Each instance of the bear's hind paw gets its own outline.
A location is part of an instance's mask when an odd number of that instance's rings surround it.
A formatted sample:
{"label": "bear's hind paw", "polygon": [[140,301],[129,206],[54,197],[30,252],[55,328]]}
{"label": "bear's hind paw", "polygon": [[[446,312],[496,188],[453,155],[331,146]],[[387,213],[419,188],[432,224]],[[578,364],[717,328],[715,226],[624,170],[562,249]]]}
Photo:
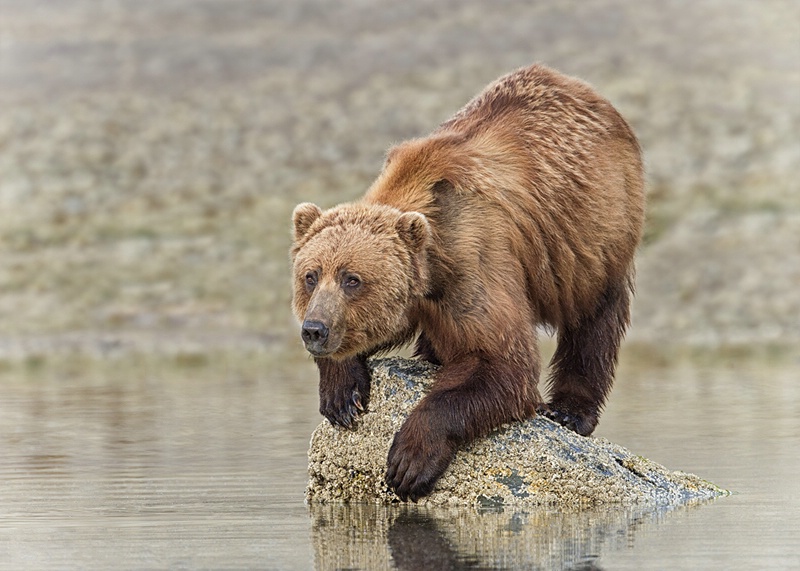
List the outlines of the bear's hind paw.
{"label": "bear's hind paw", "polygon": [[543,416],[583,436],[588,436],[593,432],[597,422],[596,416],[592,415],[578,415],[555,408],[552,405],[545,408],[541,408],[538,412]]}

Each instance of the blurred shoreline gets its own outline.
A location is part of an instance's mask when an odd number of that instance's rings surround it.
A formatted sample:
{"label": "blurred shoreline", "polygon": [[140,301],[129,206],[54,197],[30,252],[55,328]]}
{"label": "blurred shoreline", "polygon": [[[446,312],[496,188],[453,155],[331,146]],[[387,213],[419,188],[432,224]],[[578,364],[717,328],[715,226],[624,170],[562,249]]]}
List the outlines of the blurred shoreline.
{"label": "blurred shoreline", "polygon": [[781,0],[683,3],[605,1],[505,2],[487,10],[482,2],[333,3],[306,0],[285,4],[244,0],[110,2],[33,0],[0,2],[0,304],[0,359],[18,363],[40,355],[174,354],[222,351],[267,351],[293,345],[296,334],[289,308],[289,216],[296,202],[311,200],[327,206],[359,196],[378,173],[386,147],[401,139],[426,134],[490,81],[513,68],[538,60],[592,82],[631,121],[646,153],[649,205],[645,243],[639,253],[634,321],[625,347],[675,348],[679,352],[795,351],[800,344],[800,144],[800,4]]}

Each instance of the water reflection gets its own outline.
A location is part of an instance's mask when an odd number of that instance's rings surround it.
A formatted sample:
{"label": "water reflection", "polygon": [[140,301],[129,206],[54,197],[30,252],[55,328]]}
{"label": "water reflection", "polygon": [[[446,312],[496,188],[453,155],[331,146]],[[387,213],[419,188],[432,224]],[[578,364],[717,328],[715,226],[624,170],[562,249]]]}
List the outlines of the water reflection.
{"label": "water reflection", "polygon": [[682,506],[673,510],[613,507],[574,512],[545,509],[482,511],[409,506],[304,506],[309,436],[319,421],[316,373],[309,359],[282,352],[257,358],[239,354],[207,355],[200,365],[187,366],[129,358],[76,365],[50,361],[30,372],[0,368],[0,569],[219,568],[261,568],[285,571],[317,569],[626,569],[655,568],[710,569],[800,568],[800,524],[797,444],[800,433],[798,359],[719,362],[713,368],[671,364],[668,368],[622,364],[616,390],[597,433],[671,468],[692,471],[738,493],[706,504]]}
{"label": "water reflection", "polygon": [[500,570],[511,569],[602,569],[600,557],[610,552],[633,547],[636,535],[642,530],[658,526],[675,511],[685,512],[699,506],[695,503],[674,508],[647,506],[604,508],[585,510],[532,509],[528,510],[483,510],[425,507],[410,505],[385,506],[369,505],[314,505],[309,508],[316,568],[320,571],[338,569],[394,569],[403,570],[438,569],[447,570],[470,569]]}

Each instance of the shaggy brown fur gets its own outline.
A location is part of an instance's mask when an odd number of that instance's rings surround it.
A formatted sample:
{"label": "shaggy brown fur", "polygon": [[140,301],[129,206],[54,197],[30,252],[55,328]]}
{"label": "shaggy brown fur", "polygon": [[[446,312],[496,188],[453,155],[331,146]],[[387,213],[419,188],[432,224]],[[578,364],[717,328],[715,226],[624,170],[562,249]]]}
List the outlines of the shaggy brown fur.
{"label": "shaggy brown fur", "polygon": [[[633,287],[633,261],[644,217],[643,176],[639,145],[629,126],[613,107],[586,84],[537,64],[500,78],[427,137],[402,143],[390,151],[383,171],[362,200],[323,212],[312,204],[300,204],[294,212],[294,311],[303,322],[303,339],[320,368],[320,411],[333,423],[349,427],[369,398],[369,379],[364,358],[417,338],[417,355],[441,365],[434,387],[397,432],[388,457],[387,482],[403,500],[428,495],[460,446],[508,421],[530,417],[538,409],[581,434],[591,434],[612,384],[619,345],[629,321],[629,301]],[[541,365],[537,344],[537,327],[541,323],[558,330],[549,404],[544,405],[537,388]]]}

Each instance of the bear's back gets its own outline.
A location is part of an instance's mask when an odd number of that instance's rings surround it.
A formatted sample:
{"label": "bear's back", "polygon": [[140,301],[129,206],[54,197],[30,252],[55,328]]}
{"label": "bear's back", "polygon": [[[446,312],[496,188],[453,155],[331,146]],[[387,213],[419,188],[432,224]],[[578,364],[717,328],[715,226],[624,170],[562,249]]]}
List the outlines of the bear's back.
{"label": "bear's back", "polygon": [[520,127],[520,120],[528,131],[549,131],[560,127],[562,136],[568,134],[562,131],[570,126],[573,132],[589,139],[603,131],[626,138],[638,148],[638,144],[632,131],[625,121],[607,100],[598,94],[590,85],[579,79],[567,76],[540,64],[534,65],[514,71],[494,81],[449,119],[440,125],[438,132],[456,132],[469,136],[485,129],[491,129],[508,121]]}
{"label": "bear's back", "polygon": [[514,261],[528,275],[519,277],[536,286],[531,301],[544,321],[554,324],[569,323],[596,303],[598,292],[609,281],[627,281],[644,218],[643,168],[639,146],[629,126],[612,105],[585,83],[537,64],[511,73],[495,81],[427,137],[404,142],[390,151],[384,171],[364,198],[367,202],[388,204],[404,211],[415,210],[429,217],[449,264],[480,272],[508,272]]}

